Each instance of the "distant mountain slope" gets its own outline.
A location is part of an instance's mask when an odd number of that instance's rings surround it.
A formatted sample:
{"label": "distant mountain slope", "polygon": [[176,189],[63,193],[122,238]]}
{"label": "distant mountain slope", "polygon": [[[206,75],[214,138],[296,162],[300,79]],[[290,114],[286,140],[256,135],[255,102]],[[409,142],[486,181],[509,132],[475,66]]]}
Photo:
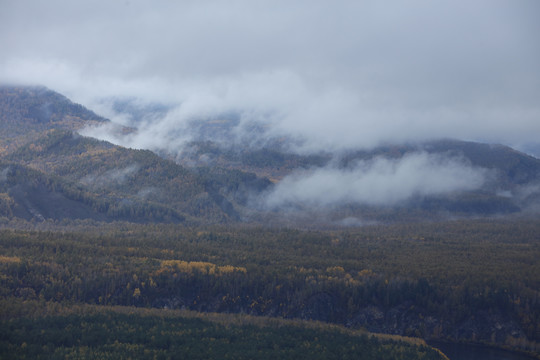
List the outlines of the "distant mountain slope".
{"label": "distant mountain slope", "polygon": [[100,220],[124,219],[141,222],[155,221],[178,222],[188,218],[208,222],[226,222],[240,219],[235,206],[224,197],[221,192],[245,202],[245,198],[237,194],[239,188],[248,188],[257,182],[254,175],[232,170],[191,171],[169,160],[164,159],[149,151],[128,149],[105,142],[80,136],[72,131],[86,126],[108,121],[57,93],[42,87],[5,87],[0,87],[0,145],[3,149],[3,172],[10,175],[4,183],[4,214],[29,219],[35,215],[35,219],[88,218]]}
{"label": "distant mountain slope", "polygon": [[[0,91],[0,216],[34,219],[72,219],[87,218],[106,221],[121,219],[139,222],[181,222],[186,220],[209,223],[221,223],[241,221],[306,226],[332,224],[355,225],[368,221],[414,221],[437,218],[441,216],[488,216],[540,210],[540,160],[504,146],[452,140],[439,140],[417,144],[391,145],[368,150],[305,155],[289,152],[284,142],[261,148],[249,143],[227,145],[222,137],[216,142],[212,141],[212,128],[203,123],[205,139],[193,141],[178,155],[163,154],[159,156],[151,151],[128,149],[103,141],[81,136],[74,131],[85,126],[108,121],[59,94],[41,87],[4,87]],[[428,161],[444,159],[435,168],[444,172],[445,159],[458,159],[460,167],[483,174],[482,186],[427,194],[420,189],[398,202],[390,204],[372,204],[359,201],[345,192],[343,201],[330,203],[306,201],[283,207],[268,207],[266,199],[285,183],[323,172],[323,183],[338,180],[335,186],[324,184],[322,192],[344,191],[338,186],[349,186],[352,193],[358,189],[340,181],[343,177],[355,184],[351,176],[361,177],[382,162],[393,172],[408,158],[423,154]],[[317,192],[318,183],[298,187],[293,191],[303,191],[310,185],[315,196],[325,196]],[[297,195],[285,192],[282,197]],[[408,173],[417,178],[422,175]],[[368,193],[371,189],[360,189]]]}
{"label": "distant mountain slope", "polygon": [[[424,154],[435,159],[455,159],[464,166],[481,171],[484,175],[484,183],[479,189],[430,196],[412,195],[408,201],[390,206],[375,206],[358,203],[344,203],[323,207],[307,204],[297,204],[294,208],[295,216],[293,222],[311,222],[320,223],[326,221],[355,224],[362,223],[356,219],[381,220],[386,221],[423,219],[441,216],[479,216],[516,213],[522,211],[536,211],[540,204],[540,160],[503,145],[495,145],[446,139],[422,143],[383,146],[368,150],[360,150],[334,154],[302,155],[288,153],[276,148],[231,148],[207,141],[191,144],[193,151],[188,152],[186,157],[179,160],[187,163],[191,161],[201,167],[218,165],[224,168],[250,171],[262,176],[268,176],[278,186],[279,181],[287,177],[294,179],[321,171],[328,173],[335,173],[338,179],[340,173],[345,177],[363,167],[367,169],[384,159],[397,167],[405,158],[419,154]],[[271,213],[259,213],[266,223],[269,217],[280,217],[278,208]],[[285,220],[291,220],[290,208],[286,208]],[[337,180],[336,187],[342,185]]]}
{"label": "distant mountain slope", "polygon": [[1,151],[11,150],[22,143],[26,142],[30,139],[35,139],[41,132],[51,129],[77,130],[87,125],[101,123],[107,121],[81,105],[72,102],[62,95],[43,87],[26,87],[0,86],[0,137],[2,144]]}
{"label": "distant mountain slope", "polygon": [[186,146],[186,150],[176,160],[180,163],[186,166],[197,167],[218,167],[243,171],[251,172],[274,182],[278,181],[295,170],[301,168],[320,167],[328,163],[332,158],[331,154],[325,154],[303,155],[287,152],[282,149],[269,147],[257,148],[236,146],[224,147],[212,141],[194,141]]}
{"label": "distant mountain slope", "polygon": [[38,171],[14,163],[1,163],[0,168],[0,215],[9,218],[19,218],[27,220],[42,221],[49,219],[59,220],[68,219],[88,219],[104,221],[108,218],[106,212],[101,211],[98,202],[82,188],[57,178],[51,177]]}
{"label": "distant mountain slope", "polygon": [[427,151],[453,153],[464,157],[470,161],[473,165],[496,170],[502,185],[508,187],[512,187],[516,185],[521,185],[539,180],[540,170],[540,160],[531,156],[513,149],[507,146],[476,143],[453,140],[441,140],[441,141],[425,143],[424,147]]}
{"label": "distant mountain slope", "polygon": [[503,189],[511,189],[517,186],[540,180],[540,159],[524,154],[507,146],[446,139],[422,143],[381,147],[368,151],[358,151],[348,153],[341,157],[340,162],[341,166],[347,167],[357,161],[372,159],[377,157],[400,158],[407,154],[422,151],[431,154],[439,154],[461,158],[474,166],[493,170],[496,184],[491,184]]}
{"label": "distant mountain slope", "polygon": [[[150,151],[128,149],[116,146],[106,142],[80,136],[69,131],[59,130],[52,130],[37,140],[18,149],[4,158],[8,162],[24,166],[77,188],[86,195],[84,199],[76,198],[91,206],[94,210],[112,219],[121,218],[137,221],[182,221],[185,215],[213,222],[227,221],[229,214],[221,208],[222,203],[216,203],[214,194],[209,193],[198,176],[173,162],[159,157]],[[49,213],[55,213],[52,208]],[[51,202],[50,207],[56,206]]]}

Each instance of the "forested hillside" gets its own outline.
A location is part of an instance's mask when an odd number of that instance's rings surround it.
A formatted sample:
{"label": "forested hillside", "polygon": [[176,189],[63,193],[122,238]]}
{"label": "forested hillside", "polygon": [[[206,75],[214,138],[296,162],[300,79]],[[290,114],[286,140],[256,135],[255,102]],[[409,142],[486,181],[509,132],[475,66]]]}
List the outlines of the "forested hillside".
{"label": "forested hillside", "polygon": [[106,142],[80,136],[74,130],[107,120],[100,117],[60,95],[44,88],[24,88],[2,87],[2,109],[0,121],[5,132],[0,135],[0,144],[5,144],[5,151],[2,158],[3,190],[1,211],[3,216],[32,220],[91,219],[105,221],[120,219],[141,222],[213,222],[224,223],[241,220],[234,204],[246,204],[247,191],[253,188],[261,189],[268,186],[269,182],[238,170],[216,169],[187,169],[169,160],[164,159],[149,151],[122,148]]}
{"label": "forested hillside", "polygon": [[102,123],[107,120],[78,104],[73,103],[65,97],[44,87],[17,87],[0,85],[0,137],[2,141],[0,147],[1,153],[12,150],[39,136],[45,131],[52,129],[77,130],[88,125]]}
{"label": "forested hillside", "polygon": [[138,221],[158,221],[177,222],[185,220],[185,214],[209,218],[224,216],[219,207],[205,197],[206,191],[195,175],[170,161],[162,159],[149,151],[126,149],[105,142],[79,136],[68,131],[53,130],[40,139],[18,149],[5,159],[10,162],[22,164],[55,178],[69,186],[78,188],[84,197],[78,198],[64,191],[65,195],[76,201],[82,199],[83,203],[90,205],[96,213],[105,215],[113,219],[120,218]]}
{"label": "forested hillside", "polygon": [[[0,144],[4,149],[1,159],[3,175],[12,182],[4,184],[2,207],[4,216],[29,220],[57,219],[130,220],[140,222],[236,223],[241,222],[309,227],[331,227],[376,222],[403,222],[429,219],[439,221],[451,216],[495,216],[513,214],[535,215],[538,211],[540,160],[505,147],[451,140],[442,140],[419,144],[386,146],[369,150],[351,150],[346,152],[302,155],[288,151],[286,140],[259,148],[250,143],[225,145],[222,138],[231,132],[234,121],[200,121],[188,130],[198,134],[179,155],[161,153],[161,157],[150,151],[130,149],[82,136],[73,131],[108,121],[61,95],[42,87],[4,87],[0,93]],[[398,200],[371,200],[367,187],[355,200],[356,187],[348,190],[335,179],[347,177],[379,176],[387,172],[394,177],[396,171],[425,172],[431,165],[439,169],[454,168],[472,178],[456,188],[425,194],[423,189],[440,186],[432,183],[409,190],[410,194],[400,198],[399,182],[377,196],[395,192]],[[317,176],[336,182],[334,187],[314,191],[315,199],[302,197],[302,191],[323,186]],[[12,178],[10,169],[33,169],[24,173],[35,180]],[[334,192],[351,192],[327,203],[327,198]],[[459,178],[450,180],[442,178],[429,181],[443,183],[448,181],[461,182]],[[53,198],[64,205],[59,207],[51,206]],[[164,106],[159,113],[167,113]],[[478,183],[471,187],[470,181]]]}

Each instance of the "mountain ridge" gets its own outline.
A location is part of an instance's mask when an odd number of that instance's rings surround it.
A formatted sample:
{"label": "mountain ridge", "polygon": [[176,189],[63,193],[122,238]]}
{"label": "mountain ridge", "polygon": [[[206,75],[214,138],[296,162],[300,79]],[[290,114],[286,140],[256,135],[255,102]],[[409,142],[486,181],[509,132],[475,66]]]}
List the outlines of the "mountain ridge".
{"label": "mountain ridge", "polygon": [[[24,191],[13,183],[11,187],[4,186],[5,215],[30,219],[32,198],[59,199],[68,194],[63,206],[78,209],[72,213],[103,221],[119,219],[147,222],[157,221],[174,222],[190,221],[216,223],[238,222],[279,223],[295,226],[350,224],[377,221],[410,221],[414,219],[436,219],[442,216],[491,216],[515,214],[536,209],[540,195],[540,160],[503,145],[493,145],[449,139],[435,140],[413,144],[381,146],[370,150],[357,150],[333,154],[296,154],[280,148],[254,148],[237,144],[230,148],[207,139],[201,142],[194,140],[185,156],[172,159],[168,153],[158,155],[152,151],[130,149],[79,135],[76,131],[88,126],[94,126],[110,122],[51,90],[41,87],[14,87],[0,86],[0,143],[3,172],[13,163],[41,174],[31,173],[30,178],[41,177],[43,181],[33,181],[37,185]],[[485,178],[482,187],[431,195],[413,194],[399,203],[381,206],[358,203],[337,203],[331,206],[312,206],[300,203],[292,208],[267,208],[266,198],[292,179],[322,171],[335,172],[336,176],[353,173],[360,177],[383,163],[395,170],[407,159],[418,154],[426,154],[428,163],[443,159],[441,170],[448,159],[467,169],[479,169]],[[44,218],[59,219],[71,212],[65,210],[55,213],[52,199],[49,207],[41,212]],[[65,189],[76,189],[87,196],[82,200]],[[51,188],[51,183],[62,183],[61,192]]]}

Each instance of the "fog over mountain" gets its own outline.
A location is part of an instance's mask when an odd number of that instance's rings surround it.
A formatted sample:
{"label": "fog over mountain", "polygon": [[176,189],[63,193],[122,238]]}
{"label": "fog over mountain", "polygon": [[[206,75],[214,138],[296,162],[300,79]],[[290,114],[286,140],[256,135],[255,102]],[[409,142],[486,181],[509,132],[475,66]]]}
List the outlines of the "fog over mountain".
{"label": "fog over mountain", "polygon": [[274,207],[297,203],[320,207],[331,205],[358,203],[373,205],[392,205],[407,200],[412,196],[423,196],[436,195],[466,190],[476,190],[484,184],[486,174],[485,170],[474,168],[467,164],[456,159],[450,159],[440,156],[423,153],[414,153],[397,160],[391,160],[380,158],[370,161],[361,161],[352,169],[339,169],[329,166],[315,170],[306,174],[294,174],[284,179],[266,198],[267,206]]}
{"label": "fog over mountain", "polygon": [[177,141],[166,137],[193,119],[219,116],[228,112],[238,113],[242,122],[256,121],[264,124],[269,135],[303,137],[302,150],[373,146],[385,142],[448,137],[518,146],[537,142],[536,134],[540,133],[540,69],[540,45],[538,41],[540,4],[534,0],[428,1],[424,0],[379,2],[375,1],[302,1],[293,3],[281,1],[246,1],[218,2],[210,1],[154,2],[134,1],[116,2],[96,1],[89,4],[55,0],[45,2],[5,0],[0,5],[0,82],[42,84],[60,92],[105,116],[125,122],[130,120],[111,106],[110,98],[131,97],[142,103],[163,102],[173,108],[164,116],[142,124],[140,135],[131,139],[135,147],[178,146]]}
{"label": "fog over mountain", "polygon": [[[339,3],[323,1],[230,1],[157,1],[93,2],[89,4],[56,0],[46,2],[5,0],[0,3],[0,82],[8,84],[41,84],[60,92],[120,125],[135,128],[128,132],[111,129],[111,125],[86,129],[83,133],[129,147],[164,152],[179,159],[191,150],[189,144],[195,140],[209,140],[235,148],[247,146],[260,148],[276,143],[290,152],[303,154],[336,153],[379,146],[447,138],[505,144],[537,155],[540,126],[540,42],[539,1],[533,0],[426,1],[344,1]],[[271,207],[292,200],[326,205],[345,200],[371,204],[389,204],[413,196],[480,188],[487,172],[453,157],[418,153],[397,159],[375,159],[345,171],[330,165],[292,174],[279,184],[266,201]],[[327,187],[339,186],[341,192],[329,194]]]}

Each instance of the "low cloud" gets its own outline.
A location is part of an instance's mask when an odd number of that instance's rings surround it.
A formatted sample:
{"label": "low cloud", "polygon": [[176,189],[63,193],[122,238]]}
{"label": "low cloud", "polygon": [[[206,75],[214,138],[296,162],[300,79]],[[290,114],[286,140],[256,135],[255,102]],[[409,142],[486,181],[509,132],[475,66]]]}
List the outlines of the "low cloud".
{"label": "low cloud", "polygon": [[359,161],[353,169],[341,169],[334,166],[329,166],[312,170],[307,172],[298,172],[284,178],[265,198],[264,204],[272,209],[284,207],[305,207],[322,208],[336,205],[351,204],[380,205],[394,205],[416,196],[425,196],[446,194],[459,191],[475,190],[481,187],[486,180],[487,170],[473,167],[460,159],[420,152],[407,155],[399,159],[378,158],[368,161]]}
{"label": "low cloud", "polygon": [[134,127],[137,131],[128,135],[112,131],[108,125],[85,133],[123,146],[164,151],[174,154],[181,154],[188,142],[201,139],[200,124],[229,120],[224,127],[207,135],[201,140],[211,140],[231,146],[238,144],[262,147],[273,140],[288,138],[289,150],[302,153],[326,151],[332,152],[358,148],[372,148],[382,144],[421,141],[443,138],[449,138],[496,143],[501,142],[511,146],[528,141],[534,145],[536,140],[535,133],[540,132],[539,106],[530,104],[516,105],[498,101],[487,103],[479,100],[472,103],[462,101],[452,104],[430,104],[418,105],[415,101],[407,102],[407,96],[403,96],[403,102],[396,102],[381,94],[378,89],[370,90],[323,83],[320,88],[314,88],[308,79],[289,69],[248,73],[237,76],[185,83],[175,91],[176,97],[164,97],[169,110],[156,112],[148,110],[145,116],[135,120],[120,111],[114,110],[114,102],[101,100],[95,101],[95,105],[105,116],[122,125]]}
{"label": "low cloud", "polygon": [[133,164],[124,168],[116,169],[112,169],[105,172],[101,174],[91,174],[87,175],[79,180],[83,184],[98,188],[103,187],[114,185],[120,185],[126,182],[131,176],[136,174],[139,171],[140,167],[138,164]]}
{"label": "low cloud", "polygon": [[[125,2],[93,1],[91,5],[58,0],[25,2],[9,0],[0,3],[0,82],[44,85],[123,125],[132,125],[133,120],[112,105],[109,99],[121,96],[132,97],[146,103],[161,102],[172,106],[167,114],[140,120],[136,124],[139,131],[126,137],[108,136],[104,130],[101,137],[129,147],[157,149],[180,153],[194,135],[190,126],[193,121],[214,119],[234,113],[239,121],[228,135],[231,140],[258,143],[269,138],[292,137],[297,150],[305,152],[376,146],[382,143],[412,141],[446,137],[523,146],[538,143],[540,107],[540,43],[538,39],[540,2],[533,0],[514,1],[498,0],[443,0],[435,2],[422,0],[380,2],[374,1],[256,1],[237,0],[232,2],[157,0],[151,3],[135,0]],[[252,132],[254,126],[264,132]]]}
{"label": "low cloud", "polygon": [[8,178],[8,175],[10,171],[10,167],[8,166],[0,171],[0,183],[6,182]]}

